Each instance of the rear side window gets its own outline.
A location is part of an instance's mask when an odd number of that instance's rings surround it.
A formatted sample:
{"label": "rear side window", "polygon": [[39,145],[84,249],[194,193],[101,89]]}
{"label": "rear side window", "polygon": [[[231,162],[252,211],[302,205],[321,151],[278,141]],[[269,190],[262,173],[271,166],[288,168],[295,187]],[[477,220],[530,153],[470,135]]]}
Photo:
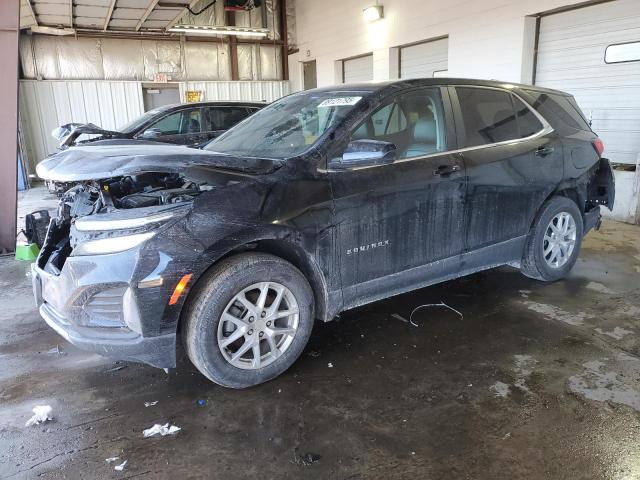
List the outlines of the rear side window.
{"label": "rear side window", "polygon": [[509,92],[500,90],[468,87],[455,87],[459,102],[462,116],[464,131],[462,147],[472,147],[525,138],[535,134],[542,130],[543,125],[533,112],[520,100]]}
{"label": "rear side window", "polygon": [[552,126],[562,134],[571,131],[581,130],[584,131],[592,131],[584,117],[573,97],[554,94],[532,90],[525,90],[533,99],[532,107],[538,111]]}
{"label": "rear side window", "polygon": [[513,96],[513,100],[519,129],[519,138],[525,138],[531,136],[539,132],[543,129],[543,125],[536,115],[517,97]]}
{"label": "rear side window", "polygon": [[209,107],[206,109],[207,115],[207,131],[213,131],[226,130],[238,123],[249,115],[248,108],[239,106],[237,107]]}

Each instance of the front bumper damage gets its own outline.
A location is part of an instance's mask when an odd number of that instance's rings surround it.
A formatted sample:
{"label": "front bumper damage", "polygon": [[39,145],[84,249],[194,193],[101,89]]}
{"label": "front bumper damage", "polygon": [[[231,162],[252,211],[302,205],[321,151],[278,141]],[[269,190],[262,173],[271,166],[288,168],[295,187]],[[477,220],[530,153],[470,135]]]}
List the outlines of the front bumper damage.
{"label": "front bumper damage", "polygon": [[[141,251],[137,248],[114,254],[94,256],[68,257],[58,275],[45,271],[37,262],[32,265],[32,277],[34,296],[41,315],[50,327],[71,343],[85,350],[121,360],[137,361],[161,368],[173,368],[175,364],[175,350],[177,313],[172,329],[159,329],[160,319],[166,317],[165,306],[169,295],[163,284],[147,288],[140,288],[138,265]],[[160,258],[159,266],[168,263],[166,259]]]}

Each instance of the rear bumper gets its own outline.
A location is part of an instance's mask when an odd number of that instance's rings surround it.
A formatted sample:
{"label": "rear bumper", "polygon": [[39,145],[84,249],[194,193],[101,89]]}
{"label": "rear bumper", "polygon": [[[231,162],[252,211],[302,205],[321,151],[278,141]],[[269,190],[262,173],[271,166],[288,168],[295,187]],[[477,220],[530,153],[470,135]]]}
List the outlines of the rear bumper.
{"label": "rear bumper", "polygon": [[584,213],[584,231],[583,236],[593,229],[599,230],[601,223],[601,216],[600,207],[597,206]]}

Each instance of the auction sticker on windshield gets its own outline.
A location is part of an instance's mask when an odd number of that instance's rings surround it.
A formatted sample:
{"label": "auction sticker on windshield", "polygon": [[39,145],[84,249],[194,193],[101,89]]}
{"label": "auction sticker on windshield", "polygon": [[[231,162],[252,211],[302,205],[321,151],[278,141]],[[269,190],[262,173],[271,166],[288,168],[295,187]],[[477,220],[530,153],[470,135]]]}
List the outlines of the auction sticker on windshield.
{"label": "auction sticker on windshield", "polygon": [[362,97],[360,96],[354,96],[350,97],[342,97],[330,98],[323,101],[317,107],[324,107],[347,106],[351,106],[356,104]]}

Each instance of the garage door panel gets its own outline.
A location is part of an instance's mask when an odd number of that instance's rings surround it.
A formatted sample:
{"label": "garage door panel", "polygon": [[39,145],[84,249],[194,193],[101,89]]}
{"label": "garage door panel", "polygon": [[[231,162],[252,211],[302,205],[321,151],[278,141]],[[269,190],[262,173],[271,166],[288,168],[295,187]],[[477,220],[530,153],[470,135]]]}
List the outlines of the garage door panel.
{"label": "garage door panel", "polygon": [[366,55],[366,56],[345,60],[343,62],[343,67],[344,83],[351,83],[364,82],[373,80],[373,55]]}
{"label": "garage door panel", "polygon": [[569,92],[574,95],[578,103],[587,116],[591,115],[593,120],[592,127],[604,141],[608,158],[620,163],[635,163],[640,147],[640,62],[609,64],[604,63],[605,50],[609,45],[640,40],[640,0],[617,0],[615,1],[542,17],[540,23],[536,71],[536,84]]}
{"label": "garage door panel", "polygon": [[[640,15],[630,15],[623,18],[614,19],[604,22],[595,22],[579,26],[569,26],[560,24],[557,28],[553,28],[548,25],[545,28],[546,31],[544,40],[542,39],[543,44],[547,44],[555,42],[562,39],[566,39],[571,42],[583,38],[588,38],[592,42],[596,42],[605,36],[619,34],[623,35],[631,30],[637,30],[640,22]],[[545,17],[545,20],[552,17]]]}
{"label": "garage door panel", "polygon": [[430,78],[434,76],[434,72],[448,71],[448,38],[436,40],[400,48],[400,78]]}

